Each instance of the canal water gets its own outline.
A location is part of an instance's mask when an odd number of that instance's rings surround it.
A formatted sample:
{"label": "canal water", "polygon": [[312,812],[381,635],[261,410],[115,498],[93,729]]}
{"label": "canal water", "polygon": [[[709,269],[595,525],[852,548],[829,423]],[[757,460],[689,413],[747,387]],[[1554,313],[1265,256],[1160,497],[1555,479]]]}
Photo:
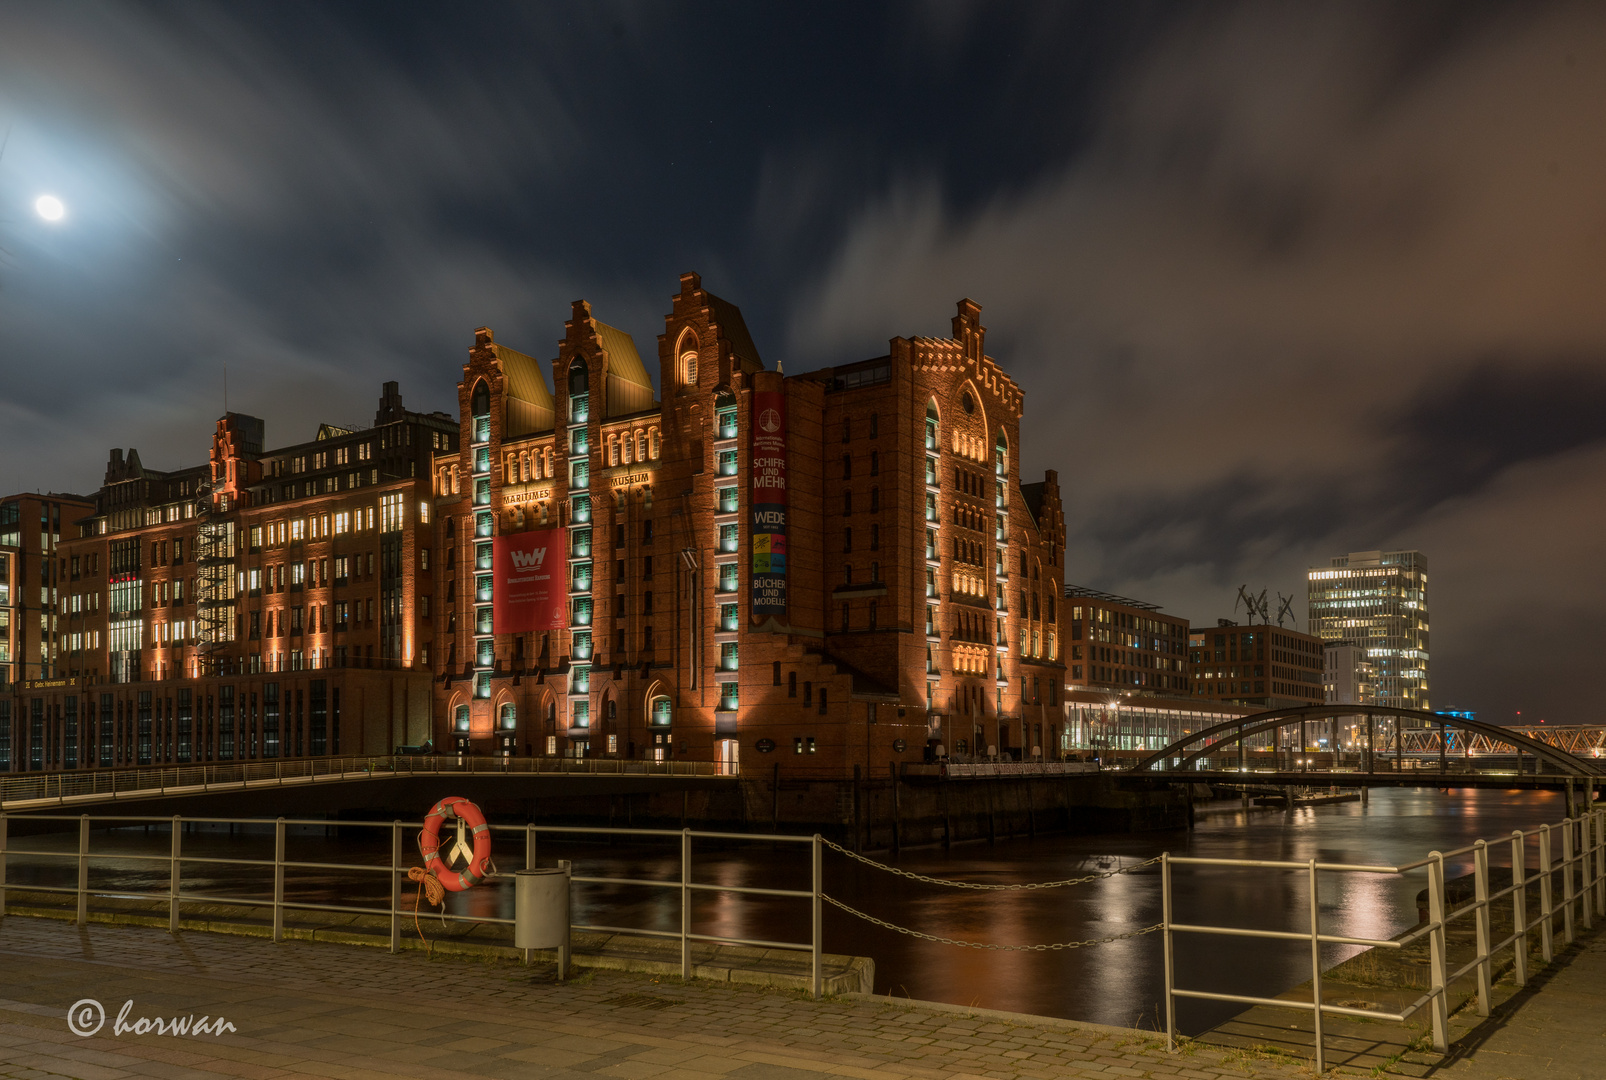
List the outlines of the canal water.
{"label": "canal water", "polygon": [[[1202,817],[1192,831],[1004,840],[876,856],[909,872],[992,885],[1045,882],[1139,864],[1163,852],[1208,857],[1397,864],[1562,818],[1562,796],[1547,792],[1379,789],[1366,807],[1353,801],[1294,812],[1226,809]],[[1149,1029],[1162,1025],[1162,942],[1159,934],[1066,950],[1024,951],[962,948],[901,935],[826,906],[825,949],[875,958],[877,993]],[[827,851],[825,892],[884,921],[940,937],[1014,946],[1102,939],[1156,924],[1162,915],[1157,865],[1062,889],[965,891],[912,881]],[[1304,873],[1179,866],[1174,873],[1176,921],[1295,931],[1307,930],[1309,897]],[[1178,935],[1176,952],[1179,987],[1247,994],[1277,994],[1310,978],[1306,943]],[[1324,932],[1388,939],[1418,922],[1415,898],[1426,878],[1419,872],[1403,876],[1324,873],[1319,897]],[[272,868],[201,862],[202,858],[272,859],[272,830],[214,828],[184,835],[184,892],[198,896],[270,899]],[[169,880],[167,828],[161,825],[94,833],[91,884],[100,893],[165,892]],[[809,881],[807,846],[741,842],[694,850],[694,881],[806,891]],[[692,931],[734,937],[807,942],[808,900],[696,893]],[[679,881],[679,842],[557,843],[542,837],[537,861],[571,858],[576,875]],[[679,932],[679,889],[630,885],[576,885],[574,922]],[[386,873],[298,868],[287,873],[287,899],[303,902],[384,906],[389,890]],[[313,827],[290,835],[288,860],[385,865],[389,857],[388,830],[369,839],[346,827],[339,838]],[[512,882],[499,882],[447,898],[456,915],[512,918]],[[74,883],[75,862],[12,854],[7,878],[10,885]],[[1179,1026],[1196,1033],[1239,1011],[1238,1006],[1180,1001]],[[76,835],[13,836],[11,847],[76,852]],[[1329,946],[1323,966],[1337,963],[1359,950]],[[163,857],[145,862],[99,857],[113,851]],[[503,870],[522,864],[521,851],[502,853]],[[1465,859],[1448,867],[1451,877],[1471,871]],[[1503,848],[1490,861],[1505,864]]]}

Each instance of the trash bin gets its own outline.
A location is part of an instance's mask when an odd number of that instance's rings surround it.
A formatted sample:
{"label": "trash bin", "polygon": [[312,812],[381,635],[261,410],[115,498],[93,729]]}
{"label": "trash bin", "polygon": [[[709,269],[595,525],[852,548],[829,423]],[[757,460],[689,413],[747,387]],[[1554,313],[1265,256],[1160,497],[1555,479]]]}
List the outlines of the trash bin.
{"label": "trash bin", "polygon": [[570,907],[570,868],[566,859],[558,867],[519,870],[515,872],[516,889],[515,906],[515,947],[522,949],[566,949],[569,943]]}

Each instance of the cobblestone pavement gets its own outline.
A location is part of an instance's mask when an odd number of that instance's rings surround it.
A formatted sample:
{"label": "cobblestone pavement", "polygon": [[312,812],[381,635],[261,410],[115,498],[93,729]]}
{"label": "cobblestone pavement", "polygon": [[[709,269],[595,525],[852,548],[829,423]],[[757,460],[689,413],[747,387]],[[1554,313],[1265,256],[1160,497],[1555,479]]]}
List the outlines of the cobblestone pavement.
{"label": "cobblestone pavement", "polygon": [[[105,1080],[121,1077],[217,1078],[531,1077],[696,1080],[817,1080],[830,1076],[880,1080],[902,1077],[1060,1078],[1309,1076],[1300,1065],[1205,1046],[1168,1056],[1161,1041],[1112,1028],[1082,1028],[1060,1021],[1021,1024],[860,1000],[811,1001],[794,991],[765,991],[708,983],[655,982],[648,976],[602,973],[559,985],[550,968],[533,972],[514,964],[478,963],[333,945],[287,943],[201,934],[174,937],[155,929],[93,925],[83,930],[55,921],[12,916],[0,921],[0,1077]],[[130,1017],[223,1016],[238,1032],[219,1036],[110,1035],[116,1015],[131,1000]],[[108,1021],[96,1036],[82,1038],[69,1031],[67,1009],[83,997],[103,1002]]]}

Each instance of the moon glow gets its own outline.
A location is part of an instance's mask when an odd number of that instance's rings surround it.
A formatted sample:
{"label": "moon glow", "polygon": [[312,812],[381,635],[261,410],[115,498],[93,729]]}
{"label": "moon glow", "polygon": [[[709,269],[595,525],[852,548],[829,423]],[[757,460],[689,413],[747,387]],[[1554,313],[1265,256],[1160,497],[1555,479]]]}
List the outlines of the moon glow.
{"label": "moon glow", "polygon": [[39,216],[46,221],[53,222],[61,220],[65,216],[66,208],[60,199],[52,195],[46,194],[38,197],[35,202],[34,207]]}

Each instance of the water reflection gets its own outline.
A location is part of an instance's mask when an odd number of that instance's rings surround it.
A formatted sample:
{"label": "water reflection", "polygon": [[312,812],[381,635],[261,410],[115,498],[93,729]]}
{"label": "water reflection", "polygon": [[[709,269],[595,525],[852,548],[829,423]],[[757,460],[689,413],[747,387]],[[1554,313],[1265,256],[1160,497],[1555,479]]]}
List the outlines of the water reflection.
{"label": "water reflection", "polygon": [[[1137,863],[1160,853],[1302,861],[1397,863],[1561,818],[1563,800],[1553,792],[1376,790],[1369,805],[1346,803],[1286,813],[1262,810],[1206,816],[1192,832],[1027,839],[908,852],[890,862],[932,876],[991,883],[1041,881],[1080,876],[1103,865]],[[873,926],[827,906],[825,924],[827,950],[875,957],[878,992],[1120,1025],[1155,1025],[1161,993],[1161,940],[1155,935],[1081,949],[1007,952],[969,949],[921,941]],[[1012,945],[1055,943],[1112,936],[1160,921],[1159,873],[1152,867],[1093,883],[1053,890],[991,892],[945,889],[912,882],[828,853],[827,892],[887,921],[939,936]],[[679,837],[659,843],[540,843],[539,862],[571,858],[575,874],[663,881],[670,886],[576,885],[573,918],[579,923],[679,932]],[[1307,926],[1308,896],[1303,872],[1176,869],[1176,919],[1301,931]],[[1309,978],[1307,945],[1178,936],[1178,982],[1190,988],[1261,994],[1278,992]],[[1324,874],[1320,898],[1324,928],[1351,936],[1388,937],[1415,923],[1420,877]],[[808,934],[808,901],[696,891],[692,900],[694,933],[804,943]],[[806,890],[811,880],[806,846],[739,843],[719,850],[696,849],[693,874],[698,882]],[[91,884],[97,891],[166,893],[170,839],[161,828],[118,830],[118,851],[160,857],[153,861],[94,859]],[[388,864],[389,831],[304,829],[287,840],[289,860]],[[286,898],[303,902],[387,905],[388,874],[312,869],[291,873]],[[271,899],[272,868],[185,862],[185,891],[207,896]],[[185,834],[183,851],[191,857],[272,858],[270,828]],[[499,882],[462,894],[448,894],[449,911],[476,918],[512,918],[512,883]],[[73,884],[74,863],[12,855],[11,884]],[[1185,1030],[1199,1030],[1235,1011],[1234,1007],[1183,1001],[1178,1017]],[[73,852],[75,835],[12,838],[13,846]],[[1332,946],[1323,959],[1334,964],[1357,950]],[[1448,864],[1451,877],[1470,871],[1469,857]],[[520,865],[514,852],[498,852],[504,871]],[[112,845],[97,832],[92,850]]]}

